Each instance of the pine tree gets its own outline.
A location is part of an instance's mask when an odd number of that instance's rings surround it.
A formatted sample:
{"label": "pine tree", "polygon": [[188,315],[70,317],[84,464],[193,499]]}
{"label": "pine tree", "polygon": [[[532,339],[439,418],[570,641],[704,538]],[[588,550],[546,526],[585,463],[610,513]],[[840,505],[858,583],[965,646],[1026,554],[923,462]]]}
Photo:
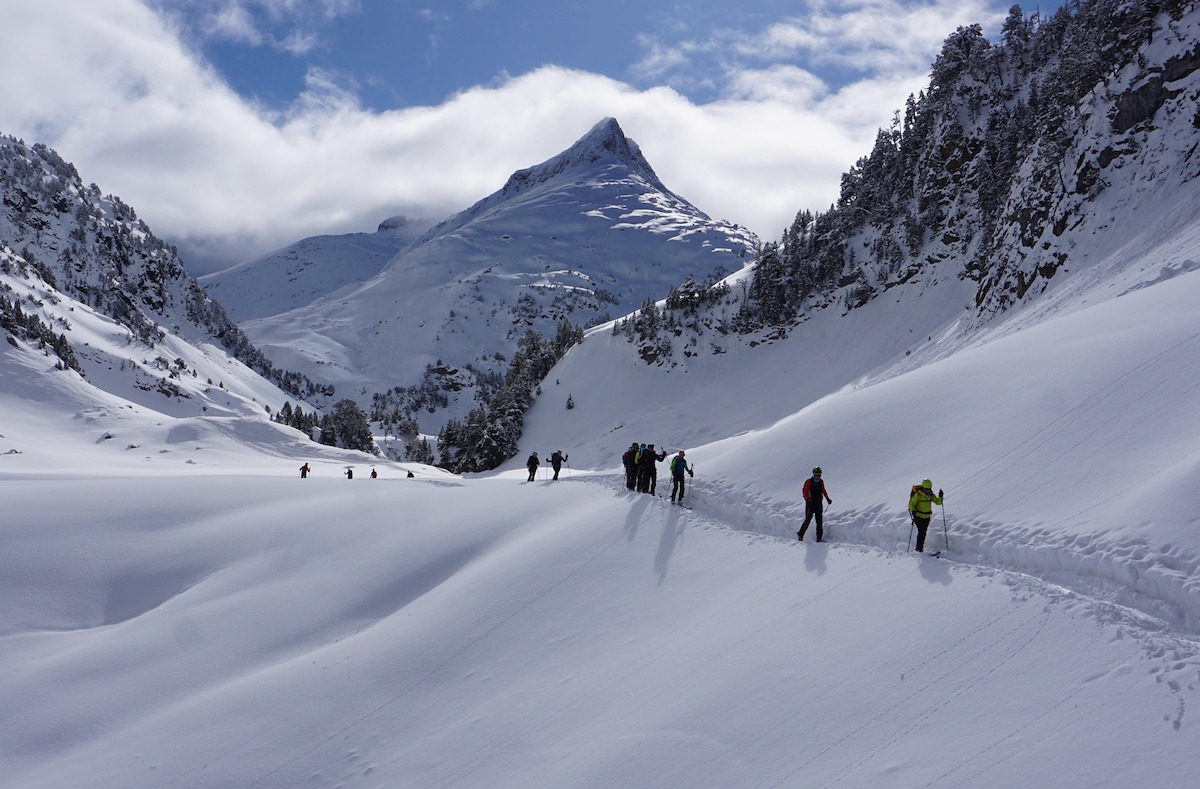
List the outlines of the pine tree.
{"label": "pine tree", "polygon": [[334,405],[330,418],[330,423],[337,436],[338,441],[337,445],[344,448],[374,453],[378,452],[374,442],[369,421],[366,415],[352,399],[342,399]]}
{"label": "pine tree", "polygon": [[322,417],[320,424],[321,434],[321,444],[329,446],[338,446],[338,435],[332,419],[328,413]]}

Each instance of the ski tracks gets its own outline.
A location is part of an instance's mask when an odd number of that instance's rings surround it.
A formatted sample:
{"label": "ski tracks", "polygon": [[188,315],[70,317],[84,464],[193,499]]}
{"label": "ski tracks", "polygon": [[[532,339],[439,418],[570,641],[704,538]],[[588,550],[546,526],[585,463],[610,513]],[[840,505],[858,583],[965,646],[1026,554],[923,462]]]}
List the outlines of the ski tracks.
{"label": "ski tracks", "polygon": [[[1148,654],[1183,653],[1190,668],[1200,655],[1200,641],[1193,635],[1200,632],[1200,559],[1172,546],[1154,547],[1146,541],[1115,541],[1102,536],[1065,533],[1050,526],[1027,526],[960,518],[951,523],[951,545],[941,556],[961,568],[996,577],[1024,594],[1038,593],[1052,600],[1085,607],[1100,623],[1118,626],[1144,643]],[[794,525],[803,510],[796,502],[761,500],[711,482],[702,503],[705,512],[731,529],[751,532],[795,543]],[[863,509],[827,512],[825,528],[830,544],[866,546],[890,552],[907,552],[910,523],[906,513],[880,504]],[[934,522],[930,526],[926,545],[936,550],[945,546],[944,524]]]}
{"label": "ski tracks", "polygon": [[[1157,683],[1164,683],[1175,698],[1175,708],[1163,720],[1179,731],[1186,712],[1185,692],[1200,687],[1200,643],[1189,634],[1200,630],[1200,562],[1170,549],[1156,551],[1144,542],[1120,543],[1097,536],[1064,534],[1052,528],[1028,527],[962,519],[955,522],[952,548],[941,557],[962,570],[992,577],[1012,588],[1017,602],[1043,600],[1082,612],[1107,630],[1112,639],[1133,638],[1152,665],[1147,673]],[[721,527],[794,543],[794,525],[803,512],[802,503],[766,501],[708,480],[704,491],[693,500],[707,517],[703,521]],[[840,511],[826,521],[826,539],[835,545],[870,547],[889,552],[908,551],[909,521],[906,513],[878,504],[867,509]],[[978,759],[1071,701],[1086,685],[1080,685],[1030,720],[934,780],[934,784],[959,774],[974,759]],[[928,540],[934,547],[944,546],[945,535],[931,523]],[[1030,640],[1045,626],[1044,616]],[[897,704],[916,700],[917,692]],[[971,773],[977,776],[988,769],[984,767]],[[930,715],[943,705],[933,705]],[[956,698],[969,688],[954,692]]]}

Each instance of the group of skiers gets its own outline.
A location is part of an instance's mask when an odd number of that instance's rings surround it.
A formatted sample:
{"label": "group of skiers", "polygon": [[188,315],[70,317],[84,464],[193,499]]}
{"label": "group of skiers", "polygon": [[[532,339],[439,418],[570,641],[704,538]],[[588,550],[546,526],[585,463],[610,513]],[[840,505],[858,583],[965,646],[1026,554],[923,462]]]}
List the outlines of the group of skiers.
{"label": "group of skiers", "polygon": [[634,490],[655,495],[657,479],[657,463],[667,458],[665,450],[660,452],[655,450],[655,445],[634,442],[629,449],[621,456],[626,475],[626,489]]}
{"label": "group of skiers", "polygon": [[[908,503],[908,512],[917,535],[916,551],[923,553],[928,529],[932,516],[932,505],[943,505],[944,491],[940,489],[934,496],[931,479],[924,479],[921,483],[912,486]],[[801,527],[797,532],[798,541],[803,542],[810,524],[815,521],[816,527],[815,534],[817,543],[823,542],[823,509],[825,504],[832,502],[822,477],[821,467],[814,467],[810,478],[805,481],[802,492],[805,503],[805,517]]]}
{"label": "group of skiers", "polygon": [[[307,461],[299,469],[301,479],[306,479],[308,475],[312,470]],[[348,480],[353,480],[353,467],[347,467],[343,474]],[[373,468],[370,472],[370,478],[375,479],[379,477],[377,470]],[[407,478],[414,478],[413,471],[407,471]]]}
{"label": "group of skiers", "polygon": [[[553,471],[553,480],[558,480],[561,469],[564,464],[569,464],[569,457],[560,450],[555,450],[552,454],[550,460],[550,464]],[[526,466],[529,472],[528,481],[533,482],[541,462],[536,451],[533,451],[527,460]]]}
{"label": "group of skiers", "polygon": [[[657,464],[667,458],[667,451],[657,451],[654,444],[641,444],[635,442],[623,453],[622,460],[626,475],[626,488],[656,496],[657,476]],[[819,466],[812,469],[812,476],[804,482],[802,493],[805,503],[805,518],[797,534],[798,541],[803,542],[810,525],[815,522],[815,538],[818,543],[823,542],[823,510],[826,503],[833,504],[822,477],[822,470]],[[908,511],[917,536],[916,551],[923,553],[933,505],[943,505],[944,493],[940,488],[934,496],[931,479],[924,479],[921,483],[912,487],[908,504]],[[685,492],[685,475],[694,476],[694,468],[687,463],[685,450],[680,449],[669,464],[672,479],[671,502],[682,505]],[[558,480],[562,466],[568,462],[568,457],[560,450],[554,450],[549,461],[553,472],[552,480]],[[541,462],[535,450],[527,459],[528,481],[533,482]],[[306,478],[311,469],[306,462],[300,469],[300,478]],[[353,479],[353,470],[349,468],[344,472],[348,479]],[[372,468],[370,478],[377,478],[377,472]]]}
{"label": "group of skiers", "polygon": [[[657,476],[657,464],[667,458],[667,451],[657,451],[654,444],[641,444],[633,442],[630,448],[621,456],[626,475],[626,488],[656,496]],[[694,475],[694,469],[685,461],[685,451],[680,449],[669,464],[672,480],[671,502],[682,504],[685,491],[684,474]]]}

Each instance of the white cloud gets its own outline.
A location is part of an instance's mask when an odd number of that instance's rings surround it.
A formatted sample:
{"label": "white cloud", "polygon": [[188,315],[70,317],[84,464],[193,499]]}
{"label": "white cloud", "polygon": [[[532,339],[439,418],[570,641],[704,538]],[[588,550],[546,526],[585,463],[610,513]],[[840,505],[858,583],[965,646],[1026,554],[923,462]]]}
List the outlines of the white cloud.
{"label": "white cloud", "polygon": [[733,72],[728,76],[727,95],[731,98],[756,102],[767,101],[784,103],[795,106],[814,106],[820,98],[828,94],[828,87],[822,79],[813,73],[795,66],[785,65],[775,65],[765,69],[749,69]]}
{"label": "white cloud", "polygon": [[886,124],[927,70],[882,76],[833,90],[801,66],[773,64],[730,70],[722,76],[726,89],[723,99],[699,106],[668,87],[638,90],[610,78],[552,66],[460,92],[440,105],[383,112],[362,109],[351,77],[312,69],[304,95],[286,113],[270,112],[237,96],[191,53],[164,21],[136,0],[24,0],[8,13],[5,29],[24,31],[0,45],[0,70],[23,78],[5,80],[0,99],[0,131],[51,145],[76,165],[84,178],[128,201],[159,235],[180,245],[198,271],[210,256],[230,265],[311,234],[370,230],[395,212],[440,219],[497,190],[514,170],[543,161],[567,147],[603,116],[617,117],[668,186],[711,215],[745,224],[768,240],[776,239],[800,208],[826,209],[836,196],[841,173],[870,147],[876,127]]}
{"label": "white cloud", "polygon": [[205,18],[204,31],[207,36],[232,41],[245,43],[254,46],[260,45],[263,40],[263,36],[251,14],[243,7],[239,5],[229,5],[217,9]]}
{"label": "white cloud", "polygon": [[957,27],[974,23],[991,24],[1003,19],[1004,14],[992,9],[986,0],[935,0],[931,2],[907,3],[896,0],[864,0],[863,2],[819,3],[808,14],[771,25],[762,34],[747,39],[741,46],[760,50],[771,58],[803,57],[814,63],[828,63],[863,73],[918,69],[926,72],[946,36]]}
{"label": "white cloud", "polygon": [[848,2],[818,2],[810,3],[803,15],[784,18],[756,30],[729,28],[711,30],[702,41],[688,38],[665,40],[661,36],[642,34],[637,38],[646,53],[630,71],[636,78],[669,81],[695,79],[695,71],[706,68],[706,63],[715,63],[729,73],[783,66],[792,66],[814,72],[833,66],[850,73],[872,75],[885,72],[884,79],[896,78],[898,70],[926,72],[946,36],[958,26],[976,23],[997,27],[1005,15],[988,0],[922,0],[913,3],[900,0],[852,0]]}
{"label": "white cloud", "polygon": [[638,34],[637,39],[646,53],[640,61],[633,66],[632,71],[643,79],[654,80],[691,65],[691,56],[707,48],[695,42],[685,41],[670,45],[653,36],[646,34]]}

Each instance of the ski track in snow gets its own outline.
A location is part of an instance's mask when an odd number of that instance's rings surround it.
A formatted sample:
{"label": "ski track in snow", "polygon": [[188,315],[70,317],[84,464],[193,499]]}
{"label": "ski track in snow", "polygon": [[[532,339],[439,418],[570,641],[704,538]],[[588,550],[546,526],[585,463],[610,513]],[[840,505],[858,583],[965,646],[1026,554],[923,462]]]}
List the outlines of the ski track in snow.
{"label": "ski track in snow", "polygon": [[[995,578],[1010,587],[1016,600],[1042,599],[1080,612],[1113,629],[1115,638],[1135,638],[1146,656],[1159,664],[1150,671],[1156,682],[1165,682],[1177,698],[1178,708],[1169,721],[1175,730],[1180,729],[1186,708],[1181,691],[1200,686],[1200,641],[1194,636],[1200,626],[1200,591],[1195,580],[1200,570],[1194,558],[1180,556],[1176,551],[1152,548],[1145,540],[1125,544],[1088,535],[1064,535],[1042,524],[1030,527],[959,518],[940,525],[937,513],[929,528],[927,544],[942,547],[941,559],[963,570]],[[687,496],[695,509],[689,512],[687,525],[733,530],[809,548],[795,540],[795,525],[803,520],[803,504],[766,504],[729,486],[705,480],[699,486],[689,485]],[[911,524],[907,513],[879,505],[865,510],[825,510],[825,543],[855,550],[872,549],[887,552],[910,552],[909,531]],[[586,480],[632,496],[648,496],[625,489],[623,477],[598,475]],[[1043,714],[1064,704],[1082,688],[1078,688]]]}

